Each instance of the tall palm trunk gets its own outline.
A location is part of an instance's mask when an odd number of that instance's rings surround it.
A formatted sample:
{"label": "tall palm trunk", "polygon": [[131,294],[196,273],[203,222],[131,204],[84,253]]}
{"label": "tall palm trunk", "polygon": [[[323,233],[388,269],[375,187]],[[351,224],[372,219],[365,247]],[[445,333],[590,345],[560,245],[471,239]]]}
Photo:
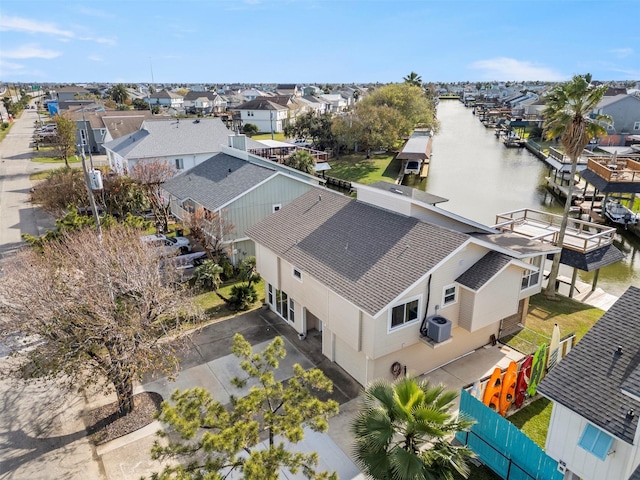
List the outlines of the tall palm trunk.
{"label": "tall palm trunk", "polygon": [[[566,201],[565,202],[561,224],[556,241],[557,246],[562,247],[568,223],[569,213],[572,202],[572,194],[575,183],[575,178],[578,158],[571,158],[571,174],[569,181],[569,189]],[[560,251],[554,255],[551,270],[548,278],[548,282],[543,295],[548,298],[555,298],[556,290],[556,284],[559,271],[560,261],[562,252]]]}

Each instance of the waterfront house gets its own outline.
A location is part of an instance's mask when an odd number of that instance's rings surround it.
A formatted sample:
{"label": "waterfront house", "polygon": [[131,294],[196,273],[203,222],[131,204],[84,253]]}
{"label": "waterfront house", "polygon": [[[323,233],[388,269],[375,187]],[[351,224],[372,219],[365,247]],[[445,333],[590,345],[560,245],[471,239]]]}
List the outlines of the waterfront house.
{"label": "waterfront house", "polygon": [[538,393],[554,402],[546,442],[546,453],[557,460],[561,468],[566,470],[565,480],[640,479],[640,438],[638,428],[638,420],[640,413],[640,369],[638,358],[640,351],[640,288],[630,287],[626,291],[556,367],[548,373],[538,387]]}
{"label": "waterfront house", "polygon": [[[233,230],[224,239],[222,243],[229,246],[230,260],[235,264],[248,256],[255,255],[254,243],[246,235],[247,229],[286,205],[296,198],[320,184],[321,180],[316,177],[246,152],[241,144],[247,138],[243,135],[238,135],[229,138],[238,148],[222,147],[222,151],[182,175],[172,178],[163,185],[165,196],[170,203],[173,215],[182,220],[187,212],[194,212],[200,207],[223,218],[226,223],[234,224]],[[220,231],[213,228],[212,232]]]}
{"label": "waterfront house", "polygon": [[255,242],[258,269],[265,281],[267,305],[303,338],[312,334],[321,336],[323,355],[338,364],[364,386],[376,378],[390,378],[401,371],[422,374],[494,340],[505,323],[522,323],[530,296],[540,291],[546,255],[558,251],[556,247],[502,233],[439,208],[436,204],[445,199],[397,185],[381,182],[372,186],[356,185],[357,200],[327,190],[313,189],[246,231]]}
{"label": "waterfront house", "polygon": [[631,135],[636,135],[640,134],[640,97],[626,94],[620,94],[620,95],[604,97],[595,108],[593,112],[594,119],[597,115],[608,115],[613,119],[611,123],[606,125],[607,135],[600,140],[600,144],[604,146],[623,146],[629,144]]}

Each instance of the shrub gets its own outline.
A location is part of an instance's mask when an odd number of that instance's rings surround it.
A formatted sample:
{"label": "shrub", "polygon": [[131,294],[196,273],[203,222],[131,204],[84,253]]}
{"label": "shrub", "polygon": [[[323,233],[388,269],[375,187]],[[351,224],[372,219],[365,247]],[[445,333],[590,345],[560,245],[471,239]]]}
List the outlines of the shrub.
{"label": "shrub", "polygon": [[238,310],[247,310],[257,301],[258,297],[257,293],[254,287],[243,284],[239,285],[234,285],[231,289],[230,303]]}

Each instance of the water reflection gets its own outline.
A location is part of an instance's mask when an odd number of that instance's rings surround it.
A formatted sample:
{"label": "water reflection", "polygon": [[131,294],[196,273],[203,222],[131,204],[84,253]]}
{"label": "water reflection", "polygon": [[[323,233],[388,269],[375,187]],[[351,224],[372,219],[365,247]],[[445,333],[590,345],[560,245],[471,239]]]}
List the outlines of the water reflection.
{"label": "water reflection", "polygon": [[[485,224],[494,224],[496,214],[522,208],[530,208],[555,213],[562,213],[562,205],[545,187],[545,178],[550,173],[546,164],[524,149],[506,148],[499,139],[495,137],[493,129],[486,129],[475,116],[457,100],[441,101],[438,107],[438,118],[441,124],[440,133],[434,138],[432,158],[427,179],[410,185],[449,199],[442,207],[450,211]],[[615,244],[625,255],[625,260],[600,270],[598,286],[615,295],[621,295],[630,284],[640,287],[640,262],[636,261],[640,247],[639,239],[627,233],[618,233]],[[593,273],[580,272],[579,277],[582,281],[592,283]],[[569,276],[572,272],[568,269],[560,273]]]}

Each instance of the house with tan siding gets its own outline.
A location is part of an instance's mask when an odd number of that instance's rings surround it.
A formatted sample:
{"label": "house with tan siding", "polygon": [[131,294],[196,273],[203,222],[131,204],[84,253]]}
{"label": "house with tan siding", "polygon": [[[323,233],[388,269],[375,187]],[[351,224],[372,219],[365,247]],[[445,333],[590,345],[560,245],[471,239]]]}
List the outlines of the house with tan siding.
{"label": "house with tan siding", "polygon": [[557,252],[557,248],[496,230],[447,212],[438,206],[444,199],[405,187],[381,183],[373,186],[356,186],[357,200],[326,190],[314,188],[245,232],[255,243],[258,270],[265,280],[266,303],[303,338],[310,333],[322,335],[322,354],[338,364],[364,386],[376,378],[391,378],[398,370],[422,374],[489,343],[493,335],[498,336],[503,320],[523,319],[530,296],[540,291],[546,255]]}

